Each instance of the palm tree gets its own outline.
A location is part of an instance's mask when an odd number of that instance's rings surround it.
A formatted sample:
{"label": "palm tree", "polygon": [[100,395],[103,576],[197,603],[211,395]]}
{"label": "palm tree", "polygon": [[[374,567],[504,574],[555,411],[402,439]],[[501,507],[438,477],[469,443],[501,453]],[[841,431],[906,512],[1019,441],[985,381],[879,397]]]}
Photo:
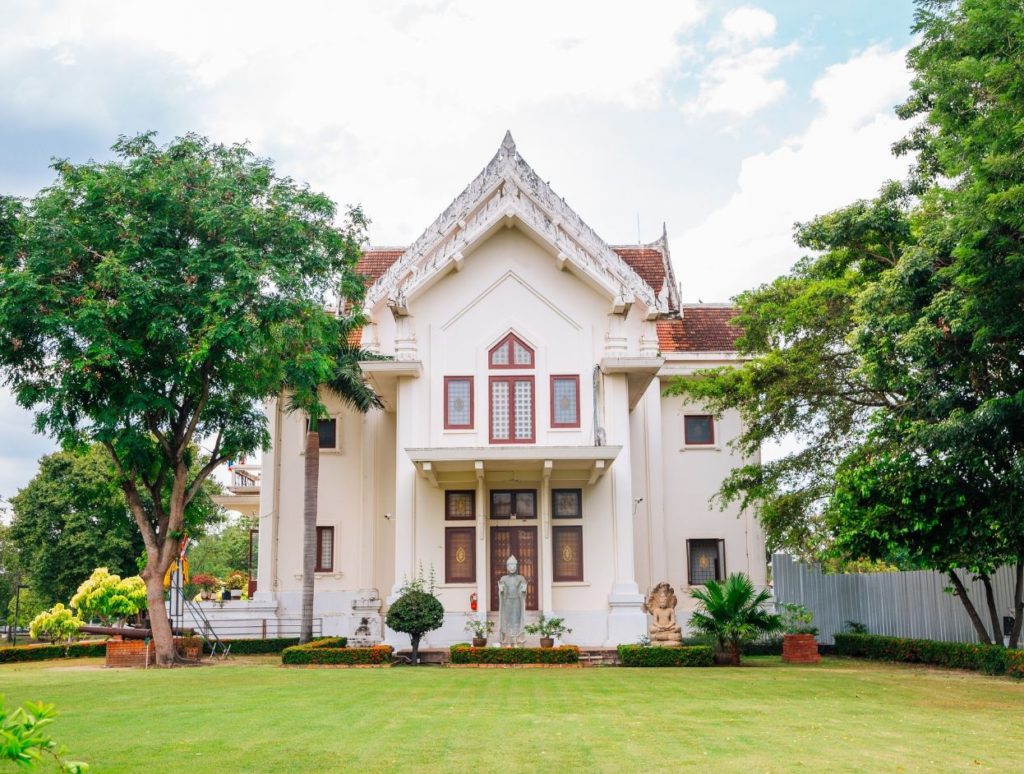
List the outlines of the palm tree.
{"label": "palm tree", "polygon": [[337,349],[332,354],[332,362],[328,377],[314,388],[315,396],[314,400],[292,397],[288,410],[303,410],[308,416],[304,462],[303,542],[303,561],[302,614],[299,640],[304,643],[313,638],[313,610],[316,557],[316,537],[320,449],[319,436],[319,422],[327,416],[319,397],[326,393],[338,399],[345,405],[361,413],[383,407],[380,398],[364,378],[359,361],[386,359],[382,356],[349,344],[348,333],[355,328],[356,318],[340,318],[338,322]]}
{"label": "palm tree", "polygon": [[691,590],[691,597],[698,601],[698,605],[689,622],[694,629],[716,638],[720,652],[730,652],[732,664],[738,665],[740,661],[740,649],[743,641],[755,639],[759,636],[777,631],[781,628],[781,620],[779,616],[768,612],[764,607],[771,599],[771,594],[767,589],[757,592],[749,578],[740,572],[729,575],[725,582],[709,581],[704,588]]}

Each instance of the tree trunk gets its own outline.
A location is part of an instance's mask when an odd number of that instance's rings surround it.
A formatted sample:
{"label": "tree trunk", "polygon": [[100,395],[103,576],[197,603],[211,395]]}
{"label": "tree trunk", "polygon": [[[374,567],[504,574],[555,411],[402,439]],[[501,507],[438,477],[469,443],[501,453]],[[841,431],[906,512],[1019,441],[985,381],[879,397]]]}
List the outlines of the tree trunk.
{"label": "tree trunk", "polygon": [[304,525],[303,554],[302,617],[300,631],[300,643],[310,642],[313,635],[313,612],[316,557],[316,533],[318,501],[319,455],[319,435],[316,423],[310,420],[307,428],[304,463],[304,502],[303,521]]}
{"label": "tree trunk", "polygon": [[1010,648],[1016,648],[1019,644],[1022,627],[1024,623],[1024,560],[1019,560],[1016,565],[1016,573],[1013,608],[1014,614],[1014,624],[1011,630],[1008,646]]}
{"label": "tree trunk", "polygon": [[412,651],[411,659],[413,665],[418,664],[418,652],[420,640],[421,635],[412,635],[411,639]]}
{"label": "tree trunk", "polygon": [[175,662],[176,656],[171,625],[164,596],[163,573],[154,572],[149,567],[143,576],[147,591],[147,603],[157,666],[165,667],[172,666]]}
{"label": "tree trunk", "polygon": [[990,615],[993,635],[993,643],[1002,646],[1004,643],[1000,618],[995,599],[990,577],[986,575],[981,578],[985,590],[986,600]]}
{"label": "tree trunk", "polygon": [[987,631],[977,611],[969,597],[967,591],[955,570],[949,570],[948,575],[955,589],[955,594],[961,601],[976,631],[980,642],[986,644],[992,644]]}

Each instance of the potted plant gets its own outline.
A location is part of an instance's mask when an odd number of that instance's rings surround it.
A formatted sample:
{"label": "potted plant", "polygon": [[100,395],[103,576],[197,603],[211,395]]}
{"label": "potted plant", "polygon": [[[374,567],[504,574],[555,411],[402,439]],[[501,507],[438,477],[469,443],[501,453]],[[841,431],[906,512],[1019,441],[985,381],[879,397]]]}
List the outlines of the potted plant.
{"label": "potted plant", "polygon": [[200,596],[202,600],[208,600],[212,599],[214,590],[220,585],[220,581],[215,577],[208,574],[200,573],[191,576],[191,584],[199,588],[200,592]]}
{"label": "potted plant", "polygon": [[194,636],[186,636],[181,638],[181,645],[183,657],[190,660],[197,661],[201,658],[203,649],[203,641],[201,637],[192,635]]}
{"label": "potted plant", "polygon": [[768,589],[757,592],[749,578],[741,573],[733,573],[724,582],[710,581],[702,588],[693,589],[690,596],[698,602],[698,607],[691,617],[690,626],[697,631],[714,637],[717,642],[716,663],[739,665],[742,643],[779,630],[781,623],[780,617],[767,611],[764,607],[772,598]]}
{"label": "potted plant", "polygon": [[813,613],[804,606],[799,604],[788,603],[780,606],[782,613],[783,643],[782,661],[789,663],[818,663],[820,659],[816,637],[818,630],[813,624]]}
{"label": "potted plant", "polygon": [[227,576],[226,583],[229,590],[231,599],[241,599],[243,589],[247,582],[246,575],[240,571],[236,571]]}
{"label": "potted plant", "polygon": [[572,633],[572,630],[566,626],[563,618],[554,617],[548,618],[542,613],[539,620],[535,623],[524,626],[525,632],[532,635],[540,635],[540,644],[542,648],[552,648],[554,643],[554,637],[560,637],[566,633]]}
{"label": "potted plant", "polygon": [[473,633],[472,642],[473,647],[485,647],[487,643],[488,635],[493,632],[494,622],[472,618],[466,622],[465,631]]}

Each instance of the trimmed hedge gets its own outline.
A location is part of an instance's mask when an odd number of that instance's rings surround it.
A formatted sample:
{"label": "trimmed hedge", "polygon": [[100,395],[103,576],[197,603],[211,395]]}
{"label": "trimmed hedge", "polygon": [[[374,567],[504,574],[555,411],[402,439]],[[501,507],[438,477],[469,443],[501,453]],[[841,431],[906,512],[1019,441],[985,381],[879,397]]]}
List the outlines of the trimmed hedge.
{"label": "trimmed hedge", "polygon": [[553,648],[511,648],[485,647],[479,648],[462,645],[453,645],[450,650],[450,660],[452,664],[579,664],[579,647],[566,645]]}
{"label": "trimmed hedge", "polygon": [[73,643],[67,646],[56,644],[38,644],[19,646],[0,647],[0,663],[9,663],[26,662],[70,658],[95,657],[104,657],[106,652],[106,640]]}
{"label": "trimmed hedge", "polygon": [[304,644],[288,647],[282,651],[282,665],[307,665],[312,664],[335,665],[369,665],[390,664],[393,651],[392,647],[387,645],[359,648],[346,648],[346,638],[325,638]]}
{"label": "trimmed hedge", "polygon": [[1008,675],[1024,679],[1024,651],[1006,649],[1001,646],[892,637],[877,635],[844,633],[834,635],[836,655],[892,662],[918,663],[948,668],[970,670],[992,675]]}
{"label": "trimmed hedge", "polygon": [[[231,655],[250,655],[279,653],[288,647],[297,645],[299,641],[297,637],[287,638],[239,639],[228,639],[221,641],[226,645],[231,645]],[[207,654],[211,651],[208,644],[203,648]]]}
{"label": "trimmed hedge", "polygon": [[714,662],[713,650],[711,646],[705,645],[677,646],[661,646],[619,645],[617,649],[621,665],[627,667],[703,667],[712,666]]}

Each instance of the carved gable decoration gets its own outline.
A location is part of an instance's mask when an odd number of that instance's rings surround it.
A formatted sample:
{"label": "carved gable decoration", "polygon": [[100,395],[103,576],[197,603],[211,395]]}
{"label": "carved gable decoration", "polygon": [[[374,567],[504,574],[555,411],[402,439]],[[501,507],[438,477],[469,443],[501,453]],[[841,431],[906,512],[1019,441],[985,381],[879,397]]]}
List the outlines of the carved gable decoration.
{"label": "carved gable decoration", "polygon": [[639,302],[647,308],[649,317],[669,313],[672,301],[662,288],[652,288],[629,263],[607,244],[542,180],[519,154],[510,133],[506,133],[500,148],[485,168],[412,245],[385,270],[368,289],[365,305],[368,312],[385,299],[393,308],[404,309],[409,299],[441,274],[461,263],[464,251],[489,233],[496,223],[519,221],[550,245],[561,263],[571,265],[572,269],[624,304]]}

